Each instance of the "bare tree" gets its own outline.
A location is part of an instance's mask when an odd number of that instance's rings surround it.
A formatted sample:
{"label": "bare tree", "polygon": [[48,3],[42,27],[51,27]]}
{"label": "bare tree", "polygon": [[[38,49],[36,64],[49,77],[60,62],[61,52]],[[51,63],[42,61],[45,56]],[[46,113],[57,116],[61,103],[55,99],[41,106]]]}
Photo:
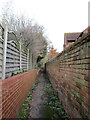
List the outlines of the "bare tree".
{"label": "bare tree", "polygon": [[4,19],[8,20],[9,28],[9,30],[13,30],[15,33],[19,41],[21,36],[22,36],[22,41],[23,45],[29,48],[33,54],[35,58],[36,59],[39,53],[42,52],[43,54],[43,56],[45,56],[47,51],[47,41],[44,35],[44,27],[37,24],[33,24],[33,21],[28,19],[25,19],[25,17],[23,15],[18,17],[19,16],[15,16],[13,12],[12,5],[13,7],[13,3],[11,1],[7,3],[6,3],[4,7],[3,6],[2,22],[4,22]]}

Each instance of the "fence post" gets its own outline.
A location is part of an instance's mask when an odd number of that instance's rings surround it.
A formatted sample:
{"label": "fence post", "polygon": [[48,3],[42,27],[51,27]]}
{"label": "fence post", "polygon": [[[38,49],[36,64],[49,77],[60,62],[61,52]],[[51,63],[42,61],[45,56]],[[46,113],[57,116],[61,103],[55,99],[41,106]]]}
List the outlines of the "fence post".
{"label": "fence post", "polygon": [[30,69],[32,69],[32,53],[30,51]]}
{"label": "fence post", "polygon": [[5,79],[6,66],[6,58],[7,46],[7,40],[8,32],[8,28],[7,23],[5,23],[4,32],[4,40],[3,53],[3,60],[2,73],[2,80]]}
{"label": "fence post", "polygon": [[29,70],[29,48],[27,51],[27,70]]}
{"label": "fence post", "polygon": [[[88,26],[90,26],[90,0],[88,3]],[[90,32],[90,31],[89,30],[89,32]]]}
{"label": "fence post", "polygon": [[20,35],[20,71],[22,68],[22,35]]}

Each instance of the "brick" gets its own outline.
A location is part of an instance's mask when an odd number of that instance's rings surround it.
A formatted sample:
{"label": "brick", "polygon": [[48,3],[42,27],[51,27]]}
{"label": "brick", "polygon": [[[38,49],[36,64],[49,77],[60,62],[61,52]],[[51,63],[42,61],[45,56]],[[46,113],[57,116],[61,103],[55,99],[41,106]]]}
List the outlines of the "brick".
{"label": "brick", "polygon": [[[35,79],[37,75],[37,70],[30,70],[29,72],[18,75],[7,79],[2,81],[3,85],[2,94],[2,117],[5,118],[5,117],[8,118],[12,118],[10,117],[15,118],[17,115],[18,111],[23,103],[29,91],[31,86]],[[23,95],[22,93],[23,91]]]}
{"label": "brick", "polygon": [[[90,52],[89,48],[90,44],[90,36],[88,40],[87,41],[87,36],[84,40],[82,37],[82,40],[77,41],[77,44],[76,44],[70,48],[67,49],[61,53],[60,52],[60,57],[58,54],[58,60],[57,62],[57,57],[52,61],[50,61],[48,65],[48,63],[46,63],[46,71],[49,75],[49,77],[53,86],[58,86],[58,93],[62,93],[59,96],[59,98],[62,98],[62,103],[65,104],[64,98],[61,96],[65,95],[67,100],[69,100],[71,101],[69,102],[74,104],[74,106],[78,106],[80,107],[80,111],[79,109],[78,112],[82,111],[82,116],[87,116],[88,118],[88,114],[89,112],[87,108],[89,107],[89,103],[88,101],[90,98],[90,79]],[[74,94],[70,92],[73,88],[76,94],[76,99]],[[82,101],[79,101],[79,97],[82,98]],[[82,105],[84,101],[85,105],[86,103],[86,106]],[[54,85],[55,84],[57,85]],[[66,110],[67,112],[67,109]]]}
{"label": "brick", "polygon": [[85,78],[84,79],[89,82],[90,82],[90,76],[85,76]]}

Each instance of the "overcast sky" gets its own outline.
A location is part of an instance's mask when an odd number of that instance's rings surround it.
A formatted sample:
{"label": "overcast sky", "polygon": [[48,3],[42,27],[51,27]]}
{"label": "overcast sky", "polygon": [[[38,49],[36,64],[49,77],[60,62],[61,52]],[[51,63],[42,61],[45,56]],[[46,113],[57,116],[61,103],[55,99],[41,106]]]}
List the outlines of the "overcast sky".
{"label": "overcast sky", "polygon": [[[54,46],[59,52],[63,50],[64,34],[66,32],[82,32],[86,27],[87,29],[88,23],[88,4],[89,0],[12,0],[14,3],[14,8],[15,14],[23,14],[27,17],[31,19],[34,19],[38,24],[43,25],[46,31],[46,33],[50,41],[52,41],[52,43]],[[0,0],[0,7],[4,4],[1,4],[11,0]]]}

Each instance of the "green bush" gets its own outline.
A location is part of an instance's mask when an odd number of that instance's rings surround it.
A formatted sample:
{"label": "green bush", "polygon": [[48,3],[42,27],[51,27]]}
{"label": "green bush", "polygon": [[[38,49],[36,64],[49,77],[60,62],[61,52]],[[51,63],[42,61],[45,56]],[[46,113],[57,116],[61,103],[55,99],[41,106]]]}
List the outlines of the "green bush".
{"label": "green bush", "polygon": [[19,70],[15,72],[13,72],[11,76],[16,76],[14,75],[20,74],[24,72],[27,72],[27,70],[25,69],[21,70]]}

